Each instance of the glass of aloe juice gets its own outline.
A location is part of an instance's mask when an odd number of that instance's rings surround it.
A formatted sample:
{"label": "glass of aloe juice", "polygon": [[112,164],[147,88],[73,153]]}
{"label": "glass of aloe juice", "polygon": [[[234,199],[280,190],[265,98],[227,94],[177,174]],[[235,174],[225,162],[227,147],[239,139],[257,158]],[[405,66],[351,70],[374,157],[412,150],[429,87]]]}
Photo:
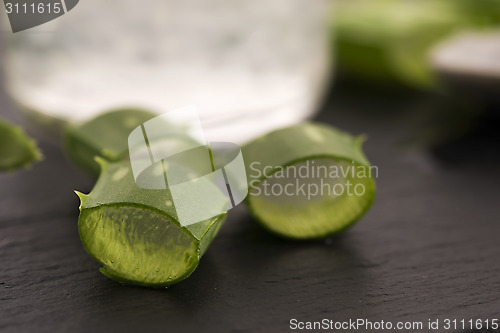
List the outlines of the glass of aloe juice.
{"label": "glass of aloe juice", "polygon": [[208,139],[230,141],[241,143],[273,129],[297,123],[311,116],[316,111],[330,73],[331,56],[327,20],[330,15],[330,2],[326,0],[156,0],[139,1],[125,0],[84,0],[65,14],[45,24],[17,33],[10,32],[5,13],[1,13],[3,38],[5,43],[2,58],[6,89],[15,102],[23,109],[50,123],[78,123],[89,119],[103,112],[124,107],[135,107],[149,110],[159,114],[184,106],[194,104],[198,108]]}

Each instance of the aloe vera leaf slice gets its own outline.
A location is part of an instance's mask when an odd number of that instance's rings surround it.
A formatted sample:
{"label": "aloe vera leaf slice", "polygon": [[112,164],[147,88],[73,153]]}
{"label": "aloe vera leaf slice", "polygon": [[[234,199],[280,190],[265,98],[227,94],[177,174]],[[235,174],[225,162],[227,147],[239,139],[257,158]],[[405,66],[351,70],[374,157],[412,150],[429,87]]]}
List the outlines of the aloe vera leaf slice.
{"label": "aloe vera leaf slice", "polygon": [[82,243],[89,254],[103,265],[101,272],[108,277],[122,283],[153,287],[165,287],[176,283],[188,277],[195,269],[206,250],[226,218],[226,213],[186,227],[181,225],[177,220],[172,198],[168,190],[147,190],[136,186],[129,161],[108,163],[100,158],[99,163],[102,167],[101,174],[93,190],[87,195],[77,192],[81,200],[79,223],[79,232]]}
{"label": "aloe vera leaf slice", "polygon": [[[304,123],[272,132],[247,144],[243,148],[249,186],[249,194],[246,201],[253,215],[265,228],[280,236],[296,239],[314,239],[326,237],[337,233],[352,225],[367,211],[374,201],[375,193],[375,177],[361,148],[363,138],[357,138],[329,126],[313,123]],[[301,188],[295,181],[318,184],[318,179],[300,179],[296,173],[299,168],[312,168],[316,166],[323,166],[330,170],[355,168],[356,172],[353,176],[349,170],[347,175],[334,179],[330,172],[324,177],[326,182],[350,182],[354,185],[359,183],[365,190],[363,195],[332,195],[328,191],[309,197],[298,191],[289,196],[282,193],[263,190],[267,182],[268,189],[274,186],[283,189],[288,184],[295,184],[295,188]]]}
{"label": "aloe vera leaf slice", "polygon": [[12,124],[4,120],[0,119],[0,171],[9,171],[28,166],[35,162],[40,160],[42,156],[35,143],[35,141],[28,137],[24,131],[19,127]]}
{"label": "aloe vera leaf slice", "polygon": [[96,179],[99,174],[100,168],[94,158],[97,156],[109,161],[114,162],[127,158],[128,154],[128,137],[131,131],[156,115],[150,112],[137,109],[121,109],[104,113],[84,123],[71,126],[66,129],[64,136],[64,144],[66,152],[73,162]]}
{"label": "aloe vera leaf slice", "polygon": [[371,79],[391,83],[404,83],[415,88],[432,89],[439,86],[434,76],[427,57],[432,47],[438,42],[458,29],[470,25],[467,18],[453,1],[427,0],[418,2],[393,0],[365,0],[361,1],[348,1],[337,4],[332,25],[337,41],[340,65],[350,73],[360,78]]}

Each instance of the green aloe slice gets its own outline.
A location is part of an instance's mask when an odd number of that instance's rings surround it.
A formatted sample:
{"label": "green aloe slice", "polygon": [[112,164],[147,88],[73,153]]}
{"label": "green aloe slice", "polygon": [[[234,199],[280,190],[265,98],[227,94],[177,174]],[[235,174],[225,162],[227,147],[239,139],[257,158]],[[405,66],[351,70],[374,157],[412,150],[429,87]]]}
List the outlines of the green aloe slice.
{"label": "green aloe slice", "polygon": [[4,120],[0,119],[0,171],[11,171],[15,169],[25,167],[35,162],[40,160],[42,156],[35,143],[32,139],[28,137],[24,131],[19,127],[9,123]]}
{"label": "green aloe slice", "polygon": [[154,287],[162,287],[174,284],[188,277],[194,270],[224,221],[226,213],[217,216],[195,224],[183,226],[177,221],[175,208],[169,191],[144,189],[135,184],[129,160],[110,164],[101,159],[97,159],[102,168],[101,174],[93,190],[87,195],[77,192],[81,200],[79,223],[79,231],[82,243],[89,254],[104,266],[99,270],[108,277],[122,283]]}
{"label": "green aloe slice", "polygon": [[[267,229],[281,236],[297,239],[313,239],[326,237],[344,230],[360,218],[370,207],[374,199],[376,174],[361,150],[362,138],[357,138],[329,126],[312,123],[304,123],[275,131],[247,144],[243,149],[249,185],[248,205],[255,218]],[[351,195],[346,191],[351,187]]]}
{"label": "green aloe slice", "polygon": [[146,121],[154,117],[154,113],[149,112],[136,109],[122,109],[104,113],[82,124],[75,125],[68,128],[65,133],[64,138],[65,150],[74,163],[80,167],[85,171],[96,178],[99,174],[99,164],[93,159],[97,156],[112,162],[120,161],[128,158],[128,137],[132,130]]}
{"label": "green aloe slice", "polygon": [[353,77],[387,83],[403,83],[412,87],[427,89],[439,88],[439,84],[433,72],[428,58],[431,50],[438,43],[452,34],[465,28],[471,29],[499,25],[500,1],[496,0],[424,0],[416,1],[394,0],[358,0],[354,1],[338,1],[332,22],[340,67]]}

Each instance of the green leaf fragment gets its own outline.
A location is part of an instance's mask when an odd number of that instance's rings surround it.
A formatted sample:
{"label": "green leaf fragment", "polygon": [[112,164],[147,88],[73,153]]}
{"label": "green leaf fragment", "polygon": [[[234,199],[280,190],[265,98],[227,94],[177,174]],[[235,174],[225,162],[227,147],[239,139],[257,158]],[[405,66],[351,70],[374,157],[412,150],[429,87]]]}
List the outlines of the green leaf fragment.
{"label": "green leaf fragment", "polygon": [[102,172],[93,190],[87,195],[76,192],[81,200],[79,223],[79,231],[82,242],[88,253],[103,265],[101,272],[108,277],[123,283],[146,286],[161,287],[172,285],[188,277],[194,270],[224,221],[226,217],[225,213],[195,224],[183,226],[177,221],[174,203],[168,190],[148,190],[140,188],[135,183],[129,161],[109,164],[101,158]]}
{"label": "green leaf fragment", "polygon": [[[361,150],[362,138],[357,138],[329,126],[312,123],[304,123],[298,125],[275,131],[251,142],[243,147],[249,185],[248,205],[255,218],[266,228],[272,232],[281,236],[297,239],[312,239],[326,237],[344,230],[355,222],[369,209],[375,198],[375,173]],[[350,195],[346,192],[341,194],[339,189],[332,191],[336,184],[341,184],[335,188],[346,190],[351,183],[351,191],[356,186],[365,190],[359,195]]]}
{"label": "green leaf fragment", "polygon": [[352,77],[389,83],[403,83],[410,86],[427,89],[438,87],[438,83],[430,65],[428,57],[431,50],[436,44],[452,34],[463,29],[485,28],[500,24],[500,0],[481,0],[477,1],[461,0],[424,0],[416,1],[394,0],[358,0],[337,2],[332,23],[340,67]]}
{"label": "green leaf fragment", "polygon": [[127,139],[129,135],[134,129],[155,116],[155,114],[150,112],[134,109],[123,109],[105,113],[82,124],[69,127],[66,131],[64,137],[65,149],[67,153],[74,162],[85,171],[96,178],[99,174],[100,169],[94,158],[97,156],[111,162],[121,161],[128,157],[128,143]]}
{"label": "green leaf fragment", "polygon": [[42,156],[35,143],[32,139],[28,137],[24,131],[19,127],[11,124],[0,118],[0,171],[9,171],[28,166],[33,163],[40,160]]}

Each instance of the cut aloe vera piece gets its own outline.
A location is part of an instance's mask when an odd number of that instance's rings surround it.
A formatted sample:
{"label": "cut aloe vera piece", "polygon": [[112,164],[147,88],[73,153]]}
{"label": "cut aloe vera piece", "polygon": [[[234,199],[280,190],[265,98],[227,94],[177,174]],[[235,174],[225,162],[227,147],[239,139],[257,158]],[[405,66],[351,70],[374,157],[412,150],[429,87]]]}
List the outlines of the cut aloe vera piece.
{"label": "cut aloe vera piece", "polygon": [[111,162],[120,161],[128,157],[128,137],[132,130],[146,121],[154,117],[155,114],[145,111],[133,109],[123,109],[105,113],[82,124],[69,127],[66,131],[64,137],[65,149],[70,158],[80,167],[85,171],[96,178],[99,174],[99,166],[94,158],[97,156]]}
{"label": "cut aloe vera piece", "polygon": [[[144,189],[136,185],[129,161],[109,164],[100,158],[101,174],[93,190],[87,195],[76,192],[81,199],[79,223],[79,231],[82,242],[88,253],[103,265],[101,272],[108,277],[121,283],[155,287],[162,287],[174,284],[188,277],[194,270],[224,221],[227,213],[193,224],[184,226],[179,223],[176,217],[175,205],[169,190],[156,190]],[[221,204],[219,200],[213,204]]]}
{"label": "cut aloe vera piece", "polygon": [[281,236],[297,239],[311,239],[327,237],[346,229],[361,217],[369,208],[374,201],[376,169],[372,168],[361,150],[362,138],[357,138],[329,126],[312,123],[305,123],[273,132],[247,144],[243,149],[249,185],[249,194],[247,202],[253,215],[267,229]]}
{"label": "cut aloe vera piece", "polygon": [[9,171],[28,166],[33,163],[40,160],[42,156],[35,143],[32,139],[28,137],[24,131],[19,127],[11,124],[1,119],[0,120],[0,171]]}
{"label": "cut aloe vera piece", "polygon": [[410,1],[394,0],[359,0],[357,1],[341,1],[337,3],[333,24],[334,34],[337,41],[338,56],[341,68],[354,77],[388,83],[403,83],[413,87],[428,89],[437,87],[438,83],[429,64],[428,57],[430,51],[434,45],[456,31],[465,27],[476,26],[475,19],[470,11],[465,12],[460,4],[463,1],[433,0]]}

